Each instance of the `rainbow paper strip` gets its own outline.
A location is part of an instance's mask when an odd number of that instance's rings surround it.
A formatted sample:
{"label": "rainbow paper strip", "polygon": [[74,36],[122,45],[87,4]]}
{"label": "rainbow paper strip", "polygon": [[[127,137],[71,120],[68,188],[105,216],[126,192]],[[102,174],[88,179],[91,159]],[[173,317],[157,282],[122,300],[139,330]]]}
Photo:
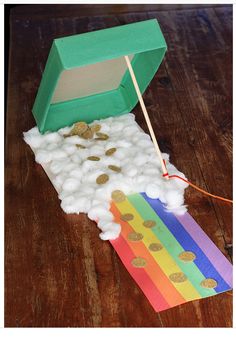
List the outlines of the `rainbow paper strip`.
{"label": "rainbow paper strip", "polygon": [[[166,211],[162,204],[159,200],[154,200],[149,198],[144,194],[135,194],[126,197],[124,201],[118,203],[112,202],[110,209],[114,216],[116,221],[120,223],[122,228],[120,236],[118,239],[110,241],[129,272],[147,297],[156,312],[159,312],[184,303],[194,300],[215,295],[232,289],[232,265],[203,231],[200,227],[188,213],[178,216]],[[195,259],[188,261],[181,259],[180,256],[182,252],[191,252]],[[137,267],[133,266],[133,261],[137,258],[142,258],[146,264]],[[129,238],[130,234],[136,232],[143,238],[141,240],[135,241]],[[148,220],[155,221],[156,225],[152,228],[147,228],[142,224]],[[132,219],[128,221],[123,221],[121,216],[128,213],[133,215]],[[204,287],[207,280],[215,284],[215,288],[210,288]],[[151,249],[151,244],[161,247],[156,250]],[[183,275],[182,279],[175,278],[175,275]]]}

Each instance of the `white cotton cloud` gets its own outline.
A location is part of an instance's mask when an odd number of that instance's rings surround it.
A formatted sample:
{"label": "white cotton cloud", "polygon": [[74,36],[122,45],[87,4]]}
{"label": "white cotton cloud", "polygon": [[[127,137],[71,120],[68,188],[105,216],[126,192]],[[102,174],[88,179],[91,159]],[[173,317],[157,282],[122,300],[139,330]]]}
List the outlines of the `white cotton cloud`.
{"label": "white cotton cloud", "polygon": [[[138,192],[146,192],[148,197],[162,201],[167,211],[171,211],[179,215],[183,214],[187,209],[184,203],[184,190],[189,185],[177,179],[165,180],[162,176],[162,169],[153,144],[149,135],[143,132],[136,122],[134,114],[127,114],[117,117],[93,121],[101,126],[101,132],[109,135],[109,140],[86,140],[78,136],[65,137],[70,131],[72,127],[65,127],[53,133],[40,134],[36,126],[24,134],[24,140],[34,151],[36,161],[44,167],[56,189],[61,203],[61,208],[67,213],[87,213],[89,218],[96,221],[98,226],[101,230],[100,238],[105,240],[118,238],[121,229],[120,224],[114,222],[114,218],[110,210],[111,192],[118,189],[127,195]],[[169,155],[163,152],[162,156],[166,162],[169,173],[178,175],[185,178],[184,174],[178,171],[169,161]],[[96,180],[102,174],[108,174],[109,180],[104,184],[98,184]],[[105,155],[106,150],[116,147],[116,152],[110,156]],[[120,168],[119,173],[110,169],[109,164]],[[86,159],[91,156],[100,157],[99,161],[93,161]]]}

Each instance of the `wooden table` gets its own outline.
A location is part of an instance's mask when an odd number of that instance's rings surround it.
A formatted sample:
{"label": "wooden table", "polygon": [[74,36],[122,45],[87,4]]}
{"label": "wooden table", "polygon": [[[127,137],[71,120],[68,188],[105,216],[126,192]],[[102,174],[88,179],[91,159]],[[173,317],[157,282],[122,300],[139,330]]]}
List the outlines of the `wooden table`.
{"label": "wooden table", "polygon": [[[232,198],[232,7],[166,6],[146,5],[95,6],[67,5],[29,5],[13,8],[10,23],[9,77],[6,125],[5,252],[5,326],[10,327],[217,327],[232,327],[232,292],[188,303],[160,313],[155,313],[145,297],[127,272],[110,243],[101,241],[98,236],[100,230],[84,215],[66,215],[61,209],[57,195],[40,165],[35,163],[33,154],[22,138],[22,133],[35,125],[31,111],[50,47],[54,38],[128,23],[151,18],[158,18],[168,45],[168,52],[158,72],[145,93],[144,97],[162,151],[170,153],[171,161],[193,182],[211,192]],[[231,259],[232,229],[232,206],[209,198],[189,188],[186,192],[186,200],[190,213],[227,257]],[[138,123],[147,131],[139,105],[134,110]]]}

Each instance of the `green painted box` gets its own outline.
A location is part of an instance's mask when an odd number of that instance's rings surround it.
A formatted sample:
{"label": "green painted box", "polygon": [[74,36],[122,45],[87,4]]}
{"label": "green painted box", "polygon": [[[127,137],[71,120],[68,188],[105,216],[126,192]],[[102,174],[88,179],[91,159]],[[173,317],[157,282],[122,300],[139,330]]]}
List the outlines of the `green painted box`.
{"label": "green painted box", "polygon": [[125,54],[129,56],[142,94],[155,74],[163,58],[167,48],[166,43],[157,20],[153,19],[107,29],[55,39],[53,42],[35,101],[32,111],[40,132],[54,131],[78,121],[92,122],[93,120],[129,113],[137,103],[138,99],[124,58]]}

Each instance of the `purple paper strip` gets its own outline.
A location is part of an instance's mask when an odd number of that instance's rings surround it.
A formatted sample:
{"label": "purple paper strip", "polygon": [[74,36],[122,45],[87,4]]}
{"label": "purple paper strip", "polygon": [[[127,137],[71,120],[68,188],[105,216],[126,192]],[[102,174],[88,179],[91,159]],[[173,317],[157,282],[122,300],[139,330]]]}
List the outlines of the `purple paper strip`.
{"label": "purple paper strip", "polygon": [[215,268],[228,284],[232,289],[232,264],[228,260],[221,252],[197,223],[190,214],[187,213],[183,215],[175,215],[179,222],[184,226],[186,230],[200,247],[209,260],[213,264]]}

